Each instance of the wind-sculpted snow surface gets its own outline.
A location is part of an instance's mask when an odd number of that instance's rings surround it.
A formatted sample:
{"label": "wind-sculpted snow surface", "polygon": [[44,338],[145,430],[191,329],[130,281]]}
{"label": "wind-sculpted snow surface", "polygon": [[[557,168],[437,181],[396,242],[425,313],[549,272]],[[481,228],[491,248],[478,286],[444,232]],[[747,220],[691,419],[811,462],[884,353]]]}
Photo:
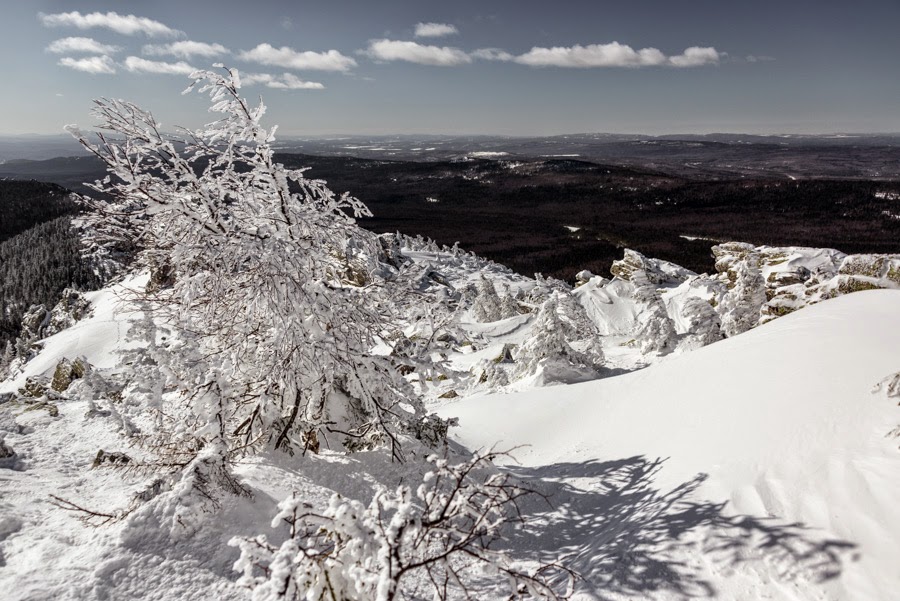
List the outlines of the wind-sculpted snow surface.
{"label": "wind-sculpted snow surface", "polygon": [[900,350],[893,335],[900,327],[900,291],[873,291],[832,299],[741,335],[628,375],[568,387],[460,400],[441,408],[442,413],[460,418],[456,439],[472,449],[491,444],[522,445],[514,472],[541,484],[553,500],[554,509],[536,508],[533,516],[541,528],[510,543],[540,552],[568,553],[587,580],[585,587],[599,598],[672,599],[703,597],[746,599],[894,599],[900,583],[900,514],[895,510],[900,488],[900,452],[892,435],[900,416],[895,400],[869,390],[900,364]]}

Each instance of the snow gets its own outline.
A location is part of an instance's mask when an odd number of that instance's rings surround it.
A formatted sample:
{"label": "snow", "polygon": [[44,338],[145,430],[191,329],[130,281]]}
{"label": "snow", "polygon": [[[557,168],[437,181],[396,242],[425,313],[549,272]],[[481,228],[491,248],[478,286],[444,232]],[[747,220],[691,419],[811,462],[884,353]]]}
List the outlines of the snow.
{"label": "snow", "polygon": [[634,287],[630,283],[620,279],[610,281],[596,275],[589,281],[576,289],[573,293],[584,307],[592,321],[603,335],[624,335],[632,333],[637,329],[637,316],[640,310],[636,302],[631,296]]}
{"label": "snow", "polygon": [[13,379],[0,381],[0,393],[16,391],[29,376],[51,375],[61,358],[85,357],[92,366],[107,369],[115,368],[119,362],[119,352],[129,347],[125,340],[128,329],[128,315],[122,314],[123,306],[121,301],[132,290],[143,287],[149,277],[148,272],[130,277],[115,285],[98,291],[84,293],[84,298],[91,303],[91,319],[83,321],[46,339],[42,343],[44,350],[34,359],[27,363],[23,372]]}
{"label": "snow", "polygon": [[509,152],[489,151],[477,151],[468,153],[467,157],[480,158],[487,158],[500,157],[509,155]]}
{"label": "snow", "polygon": [[[466,343],[446,350],[447,381],[433,382],[423,391],[433,410],[461,421],[452,432],[456,449],[516,448],[509,470],[550,499],[523,504],[530,524],[510,533],[506,551],[525,560],[562,556],[585,577],[575,599],[660,599],[891,600],[900,588],[900,513],[895,509],[900,490],[897,430],[900,416],[895,400],[870,392],[873,386],[900,368],[900,291],[890,290],[858,292],[808,306],[735,337],[688,353],[643,357],[633,339],[638,311],[632,282],[594,276],[571,292],[601,334],[607,378],[535,389],[537,376],[495,389],[472,383],[475,366],[498,357],[505,345],[522,345],[536,319],[533,312],[480,324],[465,310],[456,318]],[[343,454],[328,450],[313,458],[270,453],[242,461],[235,470],[254,494],[252,499],[228,498],[204,529],[178,541],[169,537],[166,517],[148,508],[112,525],[91,529],[49,502],[53,494],[102,512],[124,508],[147,481],[140,474],[90,467],[97,450],[120,451],[139,458],[141,450],[129,445],[115,416],[90,416],[87,400],[58,400],[59,418],[40,408],[0,405],[0,436],[18,455],[11,469],[0,469],[0,584],[9,599],[247,599],[232,568],[239,552],[225,543],[232,537],[266,534],[275,545],[280,539],[269,527],[278,503],[294,490],[320,507],[335,493],[365,502],[377,487],[413,481],[423,467],[417,459],[398,467],[387,452]],[[144,273],[87,296],[93,305],[90,316],[42,342],[43,349],[14,380],[0,383],[0,393],[17,389],[27,376],[51,374],[60,358],[83,356],[100,370],[117,370],[130,322],[142,316],[122,300],[147,282]],[[403,255],[436,268],[460,291],[487,275],[500,290],[528,296],[538,284],[503,267],[465,253],[406,248]],[[678,318],[688,297],[713,298],[713,282],[660,263],[660,295],[680,334],[688,327]],[[834,270],[844,257],[826,249],[779,249],[781,263],[765,263],[765,273],[800,269]],[[459,398],[437,398],[450,389],[460,392]]]}
{"label": "snow", "polygon": [[[680,502],[708,508],[721,506],[722,518],[746,520],[746,540],[729,542],[740,550],[741,561],[726,560],[710,550],[717,534],[713,518],[684,525],[674,521],[682,515],[663,505],[655,517],[666,535],[648,542],[639,523],[625,535],[639,551],[675,566],[682,562],[686,573],[632,598],[682,598],[671,590],[680,580],[703,581],[722,598],[829,599],[894,599],[900,584],[900,515],[895,506],[900,494],[898,442],[885,438],[900,419],[895,402],[870,393],[872,386],[900,366],[900,292],[870,291],[838,297],[787,316],[739,336],[623,376],[576,385],[456,401],[441,408],[441,414],[460,418],[456,440],[467,447],[514,447],[523,472],[553,474],[561,483],[555,518],[564,525],[584,495],[595,495],[598,503],[608,502],[596,492],[609,487],[609,471],[598,467],[622,464],[645,470],[642,485],[661,492],[686,487]],[[599,527],[566,541],[567,549],[583,549],[615,527],[615,517],[596,518]],[[779,548],[778,536],[797,537],[789,546],[808,550],[808,556]],[[684,545],[684,534],[697,538]]]}

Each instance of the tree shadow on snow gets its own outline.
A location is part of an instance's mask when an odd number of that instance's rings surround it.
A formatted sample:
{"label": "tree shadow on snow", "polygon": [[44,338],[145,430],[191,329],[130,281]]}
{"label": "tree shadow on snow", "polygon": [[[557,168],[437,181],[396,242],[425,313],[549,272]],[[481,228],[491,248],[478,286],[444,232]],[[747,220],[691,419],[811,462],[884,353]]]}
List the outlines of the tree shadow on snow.
{"label": "tree shadow on snow", "polygon": [[584,579],[578,586],[602,599],[612,595],[663,593],[667,598],[712,597],[717,593],[709,579],[709,574],[730,574],[742,563],[764,562],[767,572],[774,571],[779,579],[821,583],[836,577],[856,545],[850,542],[823,538],[820,533],[799,523],[787,523],[778,519],[727,514],[724,503],[715,503],[696,498],[693,493],[708,477],[702,473],[667,492],[654,488],[654,479],[665,460],[636,457],[610,462],[561,463],[537,468],[511,468],[512,473],[538,492],[547,496],[549,504],[535,497],[525,509],[527,524],[511,533],[507,540],[513,552],[549,562],[561,558]]}

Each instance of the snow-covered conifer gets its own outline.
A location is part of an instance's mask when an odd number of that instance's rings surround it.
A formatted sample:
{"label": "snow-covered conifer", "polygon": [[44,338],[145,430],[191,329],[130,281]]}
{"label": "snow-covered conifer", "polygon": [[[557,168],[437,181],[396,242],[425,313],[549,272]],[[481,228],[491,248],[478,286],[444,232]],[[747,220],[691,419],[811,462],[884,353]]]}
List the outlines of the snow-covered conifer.
{"label": "snow-covered conifer", "polygon": [[491,280],[490,280],[482,274],[477,285],[477,295],[473,303],[472,314],[476,321],[483,323],[496,321],[502,318],[501,300]]}
{"label": "snow-covered conifer", "polygon": [[756,326],[759,321],[761,309],[766,302],[765,282],[759,267],[759,256],[751,253],[738,263],[735,269],[736,278],[733,288],[728,291],[723,298],[720,307],[722,318],[722,330],[729,337],[740,334]]}
{"label": "snow-covered conifer", "polygon": [[702,347],[722,339],[723,337],[719,315],[706,299],[698,297],[690,297],[684,304],[681,312],[684,319],[688,324],[689,333],[684,344],[686,348],[693,349]]}
{"label": "snow-covered conifer", "polygon": [[515,356],[516,364],[514,375],[517,379],[535,374],[542,368],[565,367],[583,370],[598,371],[603,360],[602,351],[598,344],[590,344],[586,352],[577,351],[572,347],[567,338],[574,335],[574,329],[561,319],[558,310],[559,302],[556,295],[552,295],[539,309],[531,328],[529,337],[520,346]]}
{"label": "snow-covered conifer", "polygon": [[674,325],[655,286],[643,270],[635,270],[631,275],[631,280],[635,287],[634,297],[641,307],[641,311],[638,317],[639,325],[637,335],[643,353],[665,353],[673,350],[677,341],[677,337]]}
{"label": "snow-covered conifer", "polygon": [[500,297],[500,302],[499,311],[501,319],[518,316],[520,313],[519,304],[511,294],[508,287],[506,287],[503,294]]}
{"label": "snow-covered conifer", "polygon": [[15,357],[15,352],[11,341],[7,340],[2,353],[0,353],[0,380],[7,376],[10,367]]}

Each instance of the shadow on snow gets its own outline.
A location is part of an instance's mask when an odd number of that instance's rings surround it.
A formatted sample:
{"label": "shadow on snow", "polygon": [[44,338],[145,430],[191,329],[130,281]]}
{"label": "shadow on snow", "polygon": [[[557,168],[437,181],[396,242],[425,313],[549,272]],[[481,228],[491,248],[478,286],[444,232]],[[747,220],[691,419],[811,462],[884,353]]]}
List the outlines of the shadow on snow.
{"label": "shadow on snow", "polygon": [[508,539],[512,552],[547,561],[561,560],[584,579],[576,586],[602,599],[614,594],[646,595],[657,592],[673,597],[711,597],[718,594],[707,577],[710,572],[731,572],[738,564],[762,561],[781,579],[823,582],[839,576],[843,562],[856,546],[850,542],[823,538],[821,533],[799,523],[787,523],[778,519],[728,514],[725,503],[715,503],[696,498],[693,493],[708,477],[702,473],[667,492],[654,488],[654,479],[665,460],[636,457],[608,462],[562,463],[536,468],[510,467],[510,471],[527,485],[547,497],[547,502],[536,497],[523,510],[528,522],[511,533]]}

